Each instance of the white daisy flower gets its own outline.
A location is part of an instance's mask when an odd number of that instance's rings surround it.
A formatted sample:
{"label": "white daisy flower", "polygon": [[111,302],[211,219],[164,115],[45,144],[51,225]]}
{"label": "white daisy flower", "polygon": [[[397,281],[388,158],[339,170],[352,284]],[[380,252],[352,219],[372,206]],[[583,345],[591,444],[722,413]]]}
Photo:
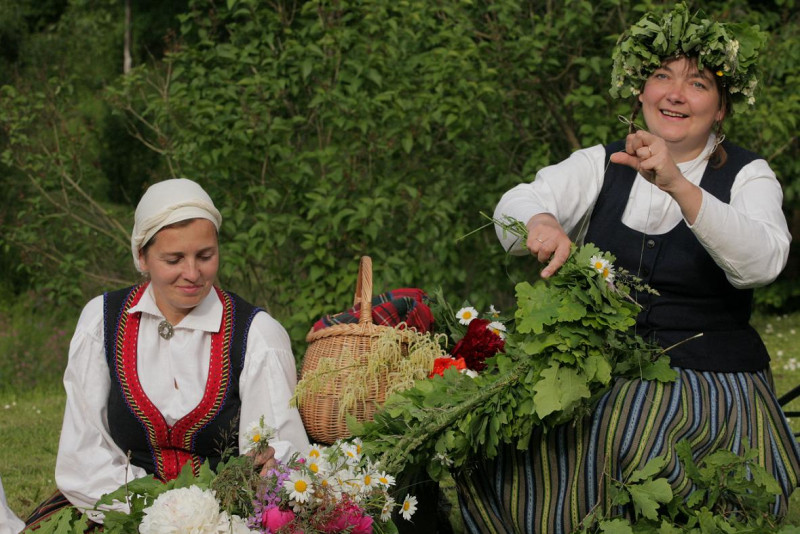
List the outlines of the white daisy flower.
{"label": "white daisy flower", "polygon": [[456,314],[456,317],[462,325],[467,325],[474,319],[478,317],[478,311],[473,307],[469,306],[460,309]]}
{"label": "white daisy flower", "polygon": [[501,312],[495,308],[493,304],[491,305],[490,305],[488,313],[491,317],[496,318],[500,317]]}
{"label": "white daisy flower", "polygon": [[367,492],[373,489],[378,486],[380,482],[377,474],[371,471],[363,471],[359,479],[360,486],[361,492]]}
{"label": "white daisy flower", "polygon": [[467,376],[474,379],[478,376],[477,372],[471,369],[465,369],[461,371],[461,372]]}
{"label": "white daisy flower", "polygon": [[497,335],[502,339],[505,339],[506,326],[502,323],[498,321],[492,321],[485,327]]}
{"label": "white daisy flower", "polygon": [[258,448],[266,446],[268,442],[274,435],[274,430],[264,423],[264,415],[259,420],[251,423],[245,432],[245,444],[241,453],[246,453]]}
{"label": "white daisy flower", "polygon": [[608,282],[612,282],[614,278],[614,268],[612,264],[607,260],[599,256],[593,256],[591,259],[591,266]]}
{"label": "white daisy flower", "polygon": [[405,520],[410,520],[413,515],[416,511],[417,507],[417,497],[413,496],[407,494],[401,507],[401,514]]}
{"label": "white daisy flower", "polygon": [[284,482],[284,489],[289,492],[289,498],[301,503],[308,502],[313,492],[311,478],[299,471],[293,471],[290,475],[289,479]]}
{"label": "white daisy flower", "polygon": [[346,460],[349,465],[356,465],[360,460],[360,448],[358,444],[346,444],[342,446],[342,452]]}
{"label": "white daisy flower", "polygon": [[385,487],[392,487],[395,483],[395,477],[386,473],[382,471],[376,475],[377,480],[379,484]]}
{"label": "white daisy flower", "polygon": [[315,475],[321,476],[328,471],[328,465],[324,458],[318,457],[313,457],[309,455],[305,460],[305,465],[308,470]]}
{"label": "white daisy flower", "polygon": [[311,458],[317,459],[322,458],[322,453],[323,447],[320,446],[316,444],[312,444],[307,456]]}
{"label": "white daisy flower", "polygon": [[383,506],[380,516],[380,520],[383,522],[388,522],[391,517],[391,514],[397,502],[391,497],[387,497],[386,503]]}

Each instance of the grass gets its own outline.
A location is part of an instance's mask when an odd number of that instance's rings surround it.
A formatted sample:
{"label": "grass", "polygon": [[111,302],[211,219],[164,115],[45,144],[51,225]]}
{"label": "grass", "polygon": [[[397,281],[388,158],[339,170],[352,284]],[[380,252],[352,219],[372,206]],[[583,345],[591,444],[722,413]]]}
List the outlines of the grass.
{"label": "grass", "polygon": [[[0,456],[0,474],[11,509],[23,519],[55,489],[53,475],[65,398],[60,382],[66,359],[69,337],[61,333],[72,327],[67,322],[47,321],[18,310],[9,318],[9,310],[0,310],[0,379],[0,441],[3,445],[3,452]],[[762,335],[772,358],[772,368],[778,395],[789,391],[800,383],[800,312],[788,315],[759,316],[754,319],[754,325]],[[796,491],[792,498],[787,523],[800,526],[800,491]],[[26,374],[33,371],[43,378],[34,385],[22,383]],[[800,417],[790,421],[794,430],[800,432]],[[800,398],[786,408],[800,410]],[[42,355],[35,364],[30,361],[32,354]]]}

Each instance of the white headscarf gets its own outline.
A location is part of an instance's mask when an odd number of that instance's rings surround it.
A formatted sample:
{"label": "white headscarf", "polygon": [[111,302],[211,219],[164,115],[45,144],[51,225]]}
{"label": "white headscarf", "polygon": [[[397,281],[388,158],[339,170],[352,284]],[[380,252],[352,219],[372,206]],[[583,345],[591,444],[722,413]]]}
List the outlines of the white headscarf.
{"label": "white headscarf", "polygon": [[142,272],[139,262],[139,250],[160,230],[166,226],[188,219],[201,218],[213,222],[218,232],[221,225],[222,218],[208,194],[196,183],[188,179],[181,178],[167,180],[151,185],[141,199],[135,211],[135,222],[131,238],[131,249],[136,269]]}

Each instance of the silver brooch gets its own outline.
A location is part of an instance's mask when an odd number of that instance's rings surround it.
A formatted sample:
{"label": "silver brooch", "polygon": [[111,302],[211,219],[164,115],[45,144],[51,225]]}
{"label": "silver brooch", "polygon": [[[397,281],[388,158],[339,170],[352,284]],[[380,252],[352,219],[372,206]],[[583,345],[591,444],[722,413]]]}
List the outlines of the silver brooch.
{"label": "silver brooch", "polygon": [[166,320],[162,320],[159,324],[158,329],[158,333],[163,339],[168,340],[174,335],[174,330],[173,325]]}

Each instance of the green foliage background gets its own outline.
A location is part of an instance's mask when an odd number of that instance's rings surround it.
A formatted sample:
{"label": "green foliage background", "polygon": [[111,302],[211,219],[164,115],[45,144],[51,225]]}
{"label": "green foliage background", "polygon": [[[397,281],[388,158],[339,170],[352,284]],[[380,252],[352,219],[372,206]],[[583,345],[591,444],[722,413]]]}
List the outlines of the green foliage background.
{"label": "green foliage background", "polygon": [[[359,256],[373,256],[376,291],[405,286],[444,287],[446,294],[482,305],[511,306],[514,282],[531,276],[531,261],[506,258],[489,229],[458,240],[483,224],[478,212],[490,212],[503,192],[578,148],[619,138],[626,132],[616,115],[628,115],[631,103],[612,101],[608,94],[611,50],[618,34],[647,11],[672,2],[501,0],[312,0],[306,1],[194,0],[165,7],[155,2],[133,3],[135,70],[121,75],[122,5],[112,0],[16,1],[0,9],[0,36],[17,47],[0,60],[0,115],[2,158],[0,213],[4,299],[16,299],[27,289],[46,294],[58,307],[77,308],[94,293],[136,281],[127,244],[134,206],[147,184],[169,177],[186,176],[203,183],[223,213],[221,283],[269,310],[287,327],[300,356],[306,331],[318,316],[343,309],[352,302]],[[733,0],[689,3],[723,19],[758,23],[772,35],[762,62],[763,89],[753,112],[732,117],[727,137],[767,157],[785,186],[787,215],[794,221],[800,190],[796,120],[800,116],[798,16],[794,1],[752,2]],[[787,308],[794,304],[797,269],[794,255],[784,281],[759,294],[764,304]]]}

